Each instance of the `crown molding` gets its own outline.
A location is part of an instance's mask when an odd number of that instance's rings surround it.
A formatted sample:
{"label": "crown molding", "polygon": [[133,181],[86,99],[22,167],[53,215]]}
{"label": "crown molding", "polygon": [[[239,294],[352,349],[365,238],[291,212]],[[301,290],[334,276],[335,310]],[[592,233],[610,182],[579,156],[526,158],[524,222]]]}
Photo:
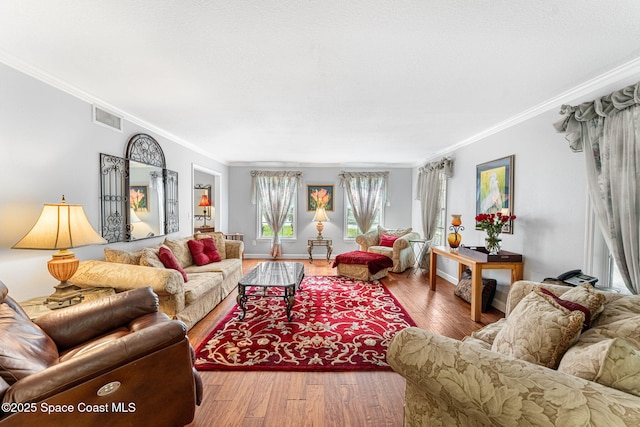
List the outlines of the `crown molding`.
{"label": "crown molding", "polygon": [[593,95],[593,93],[604,87],[635,76],[640,77],[640,56],[628,62],[614,68],[594,78],[580,84],[545,101],[480,132],[453,145],[444,150],[435,153],[423,161],[413,165],[416,167],[469,145],[482,140],[492,135],[500,132],[542,114],[547,112],[552,109],[561,107],[564,103],[573,102],[578,99]]}
{"label": "crown molding", "polygon": [[38,68],[0,49],[0,62],[31,77],[92,105],[94,104],[120,116],[131,123],[142,127],[147,130],[220,163],[226,166],[226,163],[217,159],[209,152],[163,129],[120,109],[105,101]]}

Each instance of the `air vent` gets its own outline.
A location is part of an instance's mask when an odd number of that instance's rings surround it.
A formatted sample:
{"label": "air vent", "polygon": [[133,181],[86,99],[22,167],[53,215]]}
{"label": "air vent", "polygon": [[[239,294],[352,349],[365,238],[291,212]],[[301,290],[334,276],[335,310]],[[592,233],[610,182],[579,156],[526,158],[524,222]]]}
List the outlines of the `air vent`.
{"label": "air vent", "polygon": [[122,132],[122,124],[123,119],[120,117],[101,108],[94,105],[93,108],[93,122],[113,129]]}

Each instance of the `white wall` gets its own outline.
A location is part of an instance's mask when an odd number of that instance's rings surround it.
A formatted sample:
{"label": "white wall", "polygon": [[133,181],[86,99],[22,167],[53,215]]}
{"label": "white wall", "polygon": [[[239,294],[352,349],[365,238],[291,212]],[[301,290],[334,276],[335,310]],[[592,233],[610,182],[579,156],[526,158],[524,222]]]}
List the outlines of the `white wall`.
{"label": "white wall", "polygon": [[[475,230],[476,165],[514,154],[514,197],[513,212],[516,216],[513,234],[501,234],[503,249],[524,255],[524,279],[538,281],[555,276],[567,270],[579,268],[590,274],[585,262],[585,225],[587,210],[587,188],[583,153],[573,153],[568,146],[563,134],[557,133],[551,124],[561,119],[558,107],[450,153],[454,160],[453,178],[449,179],[447,197],[447,221],[450,222],[450,214],[461,213],[465,229],[462,233],[462,243],[471,246],[484,246],[485,231]],[[485,271],[483,276],[497,278],[498,288],[494,305],[503,311],[510,279],[508,271]],[[576,100],[566,101],[571,104],[578,104],[609,93],[636,81],[640,76],[633,76],[601,88]],[[438,274],[453,283],[457,283],[457,264],[450,260],[438,258]],[[413,228],[421,230],[420,203],[413,201]],[[414,189],[417,181],[418,170],[414,168],[412,177]]]}
{"label": "white wall", "polygon": [[[333,241],[333,255],[358,249],[358,245],[352,240],[344,240],[344,192],[340,185],[338,174],[344,169],[332,167],[288,167],[284,168],[262,168],[269,170],[287,169],[303,171],[303,178],[298,193],[297,223],[298,231],[296,241],[282,241],[283,258],[308,258],[307,241],[317,235],[316,223],[312,221],[314,213],[306,211],[306,185],[321,184],[334,185],[334,211],[327,213],[331,221],[324,224],[323,236]],[[259,168],[245,167],[231,167],[229,171],[230,181],[229,189],[230,199],[230,208],[229,231],[244,233],[245,253],[246,257],[267,257],[272,243],[268,240],[257,240],[257,208],[250,203],[251,181],[250,171]],[[389,184],[390,206],[385,208],[384,225],[390,228],[408,227],[411,222],[411,168],[361,169],[350,168],[345,170],[389,171]],[[314,259],[320,260],[327,255],[324,246],[314,249]]]}
{"label": "white wall", "polygon": [[[10,248],[28,232],[37,219],[44,203],[58,203],[63,193],[68,203],[82,204],[89,220],[96,230],[100,230],[100,195],[99,152],[123,156],[129,138],[137,133],[147,133],[156,138],[165,153],[167,168],[179,172],[180,232],[174,235],[186,235],[192,231],[192,177],[191,164],[194,162],[220,172],[226,178],[227,167],[126,120],[123,133],[92,123],[90,104],[0,63],[0,169],[2,183],[0,189],[0,279],[9,287],[11,295],[18,300],[51,294],[56,281],[49,275],[46,264],[54,251],[15,250]],[[103,258],[103,245],[75,248],[76,256],[81,259]],[[132,249],[160,242],[162,237],[111,246]]]}

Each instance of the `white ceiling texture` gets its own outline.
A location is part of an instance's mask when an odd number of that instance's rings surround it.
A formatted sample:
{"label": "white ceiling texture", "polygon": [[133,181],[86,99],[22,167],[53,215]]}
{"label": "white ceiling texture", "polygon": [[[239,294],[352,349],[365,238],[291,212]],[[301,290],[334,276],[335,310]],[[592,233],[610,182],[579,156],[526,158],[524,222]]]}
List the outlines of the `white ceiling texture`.
{"label": "white ceiling texture", "polygon": [[562,97],[618,67],[640,69],[640,0],[560,0],[157,0],[1,0],[0,5],[0,61],[64,89],[227,164],[264,163],[346,165],[358,164],[415,165],[476,139],[531,113],[559,106]]}

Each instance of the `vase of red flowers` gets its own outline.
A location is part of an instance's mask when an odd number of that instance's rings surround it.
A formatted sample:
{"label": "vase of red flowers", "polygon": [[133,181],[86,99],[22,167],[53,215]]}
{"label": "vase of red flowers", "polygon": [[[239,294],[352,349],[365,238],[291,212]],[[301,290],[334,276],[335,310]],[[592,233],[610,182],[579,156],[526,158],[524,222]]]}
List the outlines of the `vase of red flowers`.
{"label": "vase of red flowers", "polygon": [[516,219],[516,215],[510,215],[506,213],[498,212],[496,213],[484,214],[480,214],[475,217],[477,229],[478,228],[486,231],[487,235],[485,239],[487,249],[490,255],[495,255],[501,250],[501,240],[499,236],[507,222]]}

